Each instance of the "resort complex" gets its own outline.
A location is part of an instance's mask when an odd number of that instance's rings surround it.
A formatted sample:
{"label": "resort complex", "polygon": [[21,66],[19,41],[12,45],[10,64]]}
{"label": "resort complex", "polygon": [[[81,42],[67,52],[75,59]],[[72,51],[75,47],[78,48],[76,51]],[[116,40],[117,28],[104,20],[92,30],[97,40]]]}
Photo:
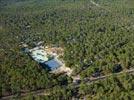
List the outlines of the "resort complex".
{"label": "resort complex", "polygon": [[0,0],[0,58],[1,78],[0,82],[1,86],[0,96],[0,100],[134,100],[134,0]]}
{"label": "resort complex", "polygon": [[64,61],[59,57],[63,55],[63,49],[61,47],[57,47],[51,46],[53,47],[48,46],[44,47],[39,45],[35,47],[31,49],[30,49],[26,46],[25,48],[24,46],[24,51],[35,61],[38,63],[44,68],[50,71],[50,73],[58,74],[59,73],[65,73],[69,76],[70,76],[73,70],[72,71],[69,67],[65,67]]}

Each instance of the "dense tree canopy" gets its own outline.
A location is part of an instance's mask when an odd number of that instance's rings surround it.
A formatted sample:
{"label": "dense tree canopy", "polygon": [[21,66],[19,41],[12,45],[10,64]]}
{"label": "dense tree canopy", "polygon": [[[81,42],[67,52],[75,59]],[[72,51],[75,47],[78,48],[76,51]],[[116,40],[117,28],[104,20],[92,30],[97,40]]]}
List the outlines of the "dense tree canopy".
{"label": "dense tree canopy", "polygon": [[[68,83],[69,79],[65,76],[58,76],[56,77],[45,70],[42,69],[38,64],[33,61],[26,55],[21,51],[20,43],[22,42],[27,43],[30,47],[34,46],[34,42],[37,42],[41,40],[45,42],[45,45],[53,44],[58,45],[65,48],[63,58],[66,64],[66,66],[74,69],[74,74],[80,74],[81,78],[91,77],[94,73],[98,72],[102,75],[106,75],[110,73],[115,73],[119,71],[126,70],[134,67],[134,0],[93,0],[100,5],[99,7],[91,3],[90,0],[25,0],[0,0],[0,44],[1,74],[1,83],[2,91],[1,95],[11,94],[18,93],[25,91],[34,90],[42,88],[49,88],[56,85],[65,85],[63,81]],[[120,97],[124,96],[129,99],[129,95],[133,95],[133,88],[132,88],[134,84],[132,80],[133,76],[129,76],[131,81],[125,81],[126,78],[122,78],[118,79],[114,78],[108,80],[109,83],[106,81],[94,84],[85,89],[85,85],[80,87],[79,91],[82,96],[85,95],[89,96],[90,99],[92,94],[94,99],[98,99],[100,96],[102,99],[113,98],[109,96],[111,93],[114,99],[118,95],[117,92],[122,91]],[[65,90],[59,89],[59,92],[56,91],[58,97],[66,94],[65,99],[72,95],[72,89]],[[123,87],[120,89],[119,85],[114,84],[123,84]],[[112,88],[110,83],[110,82],[114,83]],[[108,86],[104,88],[105,84]],[[101,96],[105,93],[104,97]],[[113,90],[113,86],[115,89]],[[128,89],[125,87],[129,87]]]}

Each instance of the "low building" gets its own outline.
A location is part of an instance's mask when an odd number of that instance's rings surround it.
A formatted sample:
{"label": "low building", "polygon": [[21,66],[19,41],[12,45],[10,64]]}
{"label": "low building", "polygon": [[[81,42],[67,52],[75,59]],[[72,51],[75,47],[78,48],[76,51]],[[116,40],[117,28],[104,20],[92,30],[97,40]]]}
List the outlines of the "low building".
{"label": "low building", "polygon": [[21,49],[24,53],[29,53],[30,52],[28,48],[24,47]]}
{"label": "low building", "polygon": [[50,71],[54,71],[58,69],[63,65],[58,59],[54,58],[54,59],[47,61],[43,63],[41,63],[42,67],[46,67],[45,68],[47,67]]}
{"label": "low building", "polygon": [[31,50],[31,53],[30,54],[33,59],[39,63],[43,63],[47,61],[48,61],[47,53],[42,49],[35,49]]}

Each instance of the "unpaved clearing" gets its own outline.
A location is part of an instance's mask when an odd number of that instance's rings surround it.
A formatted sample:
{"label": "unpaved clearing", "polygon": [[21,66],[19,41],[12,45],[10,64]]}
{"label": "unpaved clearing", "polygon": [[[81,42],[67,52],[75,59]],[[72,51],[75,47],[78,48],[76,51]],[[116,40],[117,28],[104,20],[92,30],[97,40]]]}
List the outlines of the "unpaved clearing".
{"label": "unpaved clearing", "polygon": [[73,78],[71,75],[73,71],[74,70],[70,68],[65,66],[65,64],[63,60],[64,59],[62,59],[59,57],[64,55],[64,49],[60,47],[54,47],[46,46],[44,50],[50,55],[54,56],[55,58],[60,60],[63,65],[57,69],[53,71],[50,72],[55,74],[62,73],[66,73],[67,76],[68,74],[68,76]]}
{"label": "unpaved clearing", "polygon": [[71,68],[67,67],[66,68],[64,63],[63,66],[62,66],[56,70],[50,72],[55,74],[62,73],[64,72],[65,73],[70,77],[73,71]]}
{"label": "unpaved clearing", "polygon": [[64,53],[63,54],[64,50],[64,49],[60,47],[53,47],[47,46],[43,49],[50,55],[52,55],[57,57],[58,55],[58,57],[63,55]]}

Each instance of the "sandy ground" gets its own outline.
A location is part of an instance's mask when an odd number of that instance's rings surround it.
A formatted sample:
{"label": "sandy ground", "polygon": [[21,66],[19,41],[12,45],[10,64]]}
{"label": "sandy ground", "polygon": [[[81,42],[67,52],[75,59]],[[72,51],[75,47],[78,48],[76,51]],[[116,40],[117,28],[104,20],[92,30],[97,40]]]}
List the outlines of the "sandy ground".
{"label": "sandy ground", "polygon": [[63,66],[62,66],[56,70],[55,71],[51,71],[51,73],[55,73],[55,74],[64,72],[69,76],[71,76],[73,70],[68,67],[65,67],[64,63]]}

